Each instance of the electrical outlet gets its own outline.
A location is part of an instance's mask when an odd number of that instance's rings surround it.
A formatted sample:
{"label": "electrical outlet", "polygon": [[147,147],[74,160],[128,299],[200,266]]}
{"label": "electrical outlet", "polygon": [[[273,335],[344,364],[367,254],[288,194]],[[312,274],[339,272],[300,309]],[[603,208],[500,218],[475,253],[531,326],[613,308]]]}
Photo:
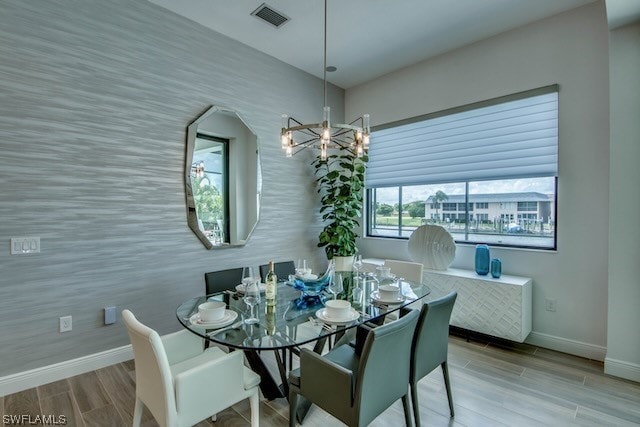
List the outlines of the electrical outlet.
{"label": "electrical outlet", "polygon": [[556,299],[552,299],[549,298],[545,299],[545,305],[546,311],[555,312],[556,312],[557,306],[557,301]]}
{"label": "electrical outlet", "polygon": [[72,330],[72,316],[64,316],[59,318],[59,332],[63,333],[64,332],[68,332]]}

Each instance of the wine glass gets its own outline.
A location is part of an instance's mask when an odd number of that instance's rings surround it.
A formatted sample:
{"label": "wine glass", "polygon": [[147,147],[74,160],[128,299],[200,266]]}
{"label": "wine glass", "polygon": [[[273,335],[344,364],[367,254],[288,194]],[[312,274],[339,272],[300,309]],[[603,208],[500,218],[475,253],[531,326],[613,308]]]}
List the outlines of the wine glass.
{"label": "wine glass", "polygon": [[246,282],[244,289],[244,295],[243,299],[245,303],[249,308],[249,317],[244,320],[245,324],[254,324],[260,322],[256,315],[254,315],[254,307],[259,304],[261,299],[259,285],[257,280],[252,282]]}
{"label": "wine glass", "polygon": [[331,277],[327,290],[334,296],[333,299],[337,299],[337,294],[343,292],[343,281],[342,274],[340,273],[336,273]]}
{"label": "wine glass", "polygon": [[242,283],[245,285],[252,283],[256,281],[256,277],[254,269],[254,267],[243,267]]}
{"label": "wine glass", "polygon": [[359,254],[354,258],[353,267],[356,271],[356,275],[359,275],[361,270],[363,266],[362,255]]}
{"label": "wine glass", "polygon": [[298,259],[295,271],[300,276],[305,276],[311,273],[311,269],[307,267],[307,263],[306,259]]}

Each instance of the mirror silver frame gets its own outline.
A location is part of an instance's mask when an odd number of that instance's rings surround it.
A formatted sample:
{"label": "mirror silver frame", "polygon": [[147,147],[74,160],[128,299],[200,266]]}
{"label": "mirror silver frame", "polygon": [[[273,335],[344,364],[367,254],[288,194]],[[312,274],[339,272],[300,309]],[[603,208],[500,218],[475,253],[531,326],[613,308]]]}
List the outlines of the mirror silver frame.
{"label": "mirror silver frame", "polygon": [[[257,134],[253,129],[236,110],[218,105],[212,105],[187,126],[187,134],[185,164],[184,175],[188,226],[203,244],[208,249],[220,249],[244,246],[251,236],[258,224],[260,219],[261,201],[261,155],[259,147],[259,139]],[[196,141],[198,133],[198,126],[215,113],[222,113],[226,115],[235,115],[242,123],[256,138],[256,174],[257,178],[256,183],[256,217],[255,222],[247,233],[246,238],[236,242],[224,243],[220,245],[214,245],[199,227],[195,201],[191,178],[194,152],[196,147]]]}

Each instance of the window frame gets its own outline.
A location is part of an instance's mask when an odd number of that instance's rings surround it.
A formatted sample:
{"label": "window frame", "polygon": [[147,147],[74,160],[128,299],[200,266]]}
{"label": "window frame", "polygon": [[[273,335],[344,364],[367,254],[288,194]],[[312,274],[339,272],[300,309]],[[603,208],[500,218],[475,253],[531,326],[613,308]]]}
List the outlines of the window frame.
{"label": "window frame", "polygon": [[[223,203],[223,228],[222,232],[224,237],[223,242],[226,243],[230,243],[230,197],[229,193],[230,189],[229,184],[230,150],[230,139],[212,135],[206,132],[200,131],[196,133],[196,141],[199,139],[206,140],[218,143],[222,145],[222,150],[221,165],[224,170],[220,174],[222,178],[222,187],[223,195],[222,199]],[[212,174],[216,172],[208,172]]]}
{"label": "window frame", "polygon": [[[386,186],[388,187],[365,188],[365,200],[364,207],[365,211],[362,234],[364,238],[406,240],[410,238],[399,235],[392,236],[371,234],[372,222],[375,213],[371,202],[373,190],[377,188],[398,188],[400,202],[402,199],[402,186]],[[555,225],[552,246],[543,246],[490,242],[489,246],[515,249],[519,249],[549,251],[557,251],[558,228],[557,230],[558,216],[558,176],[554,177],[554,196],[552,213]],[[446,211],[447,216],[456,216],[452,221],[457,221],[465,216],[474,215],[472,220],[474,220],[476,215],[488,215],[488,213],[480,213],[468,210],[464,211],[455,211]],[[459,240],[454,238],[455,244],[468,245],[472,246],[488,242],[479,240]],[[402,232],[402,216],[400,211],[399,213],[398,230],[400,235]],[[465,235],[469,236],[474,234],[469,233],[469,222],[465,222]],[[468,183],[472,181],[458,182],[459,183],[464,183],[466,191],[465,197],[468,199]],[[442,209],[444,202],[440,202],[440,214],[444,221],[445,213]],[[516,219],[517,214],[511,214]],[[485,219],[479,219],[481,222]]]}

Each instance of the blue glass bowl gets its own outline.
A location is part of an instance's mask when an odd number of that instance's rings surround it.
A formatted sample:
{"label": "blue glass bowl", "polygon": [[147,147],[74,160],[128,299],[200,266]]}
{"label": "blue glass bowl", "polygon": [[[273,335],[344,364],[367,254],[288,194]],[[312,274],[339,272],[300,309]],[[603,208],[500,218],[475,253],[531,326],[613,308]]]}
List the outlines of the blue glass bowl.
{"label": "blue glass bowl", "polygon": [[289,284],[296,289],[301,291],[305,295],[317,295],[327,288],[330,282],[330,274],[326,274],[320,278],[314,279],[303,279],[299,277],[295,277],[294,281]]}

